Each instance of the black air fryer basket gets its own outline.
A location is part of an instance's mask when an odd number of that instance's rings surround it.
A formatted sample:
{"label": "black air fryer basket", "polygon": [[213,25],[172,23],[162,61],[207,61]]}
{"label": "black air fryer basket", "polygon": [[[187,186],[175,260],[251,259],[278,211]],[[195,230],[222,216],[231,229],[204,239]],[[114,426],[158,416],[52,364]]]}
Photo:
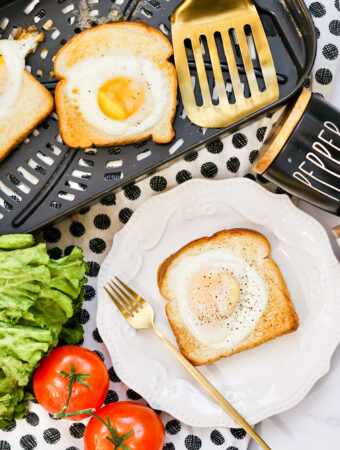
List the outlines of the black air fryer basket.
{"label": "black air fryer basket", "polygon": [[[203,129],[192,124],[186,116],[179,96],[174,126],[176,133],[175,140],[169,144],[157,144],[150,140],[127,146],[80,150],[65,147],[59,135],[57,116],[55,112],[47,119],[15,150],[0,165],[0,234],[30,232],[73,212],[119,188],[134,181],[177,158],[235,130],[248,121],[276,109],[299,91],[314,63],[316,48],[316,38],[313,24],[303,0],[255,0],[271,49],[279,81],[280,97],[275,103],[224,129]],[[52,90],[56,84],[53,75],[53,57],[61,46],[75,34],[82,31],[78,22],[80,3],[86,4],[86,0],[0,0],[0,37],[7,38],[14,35],[17,27],[26,27],[33,25],[44,31],[45,41],[40,44],[36,52],[28,57],[26,63],[31,73]],[[172,11],[182,0],[87,0],[93,27],[101,17],[114,16],[116,10],[121,16],[121,20],[144,21],[159,29],[170,38],[170,18]],[[246,81],[242,72],[242,60],[235,51],[242,81]],[[206,59],[209,82],[213,84],[212,72]],[[261,69],[255,66],[255,70],[261,77]],[[52,28],[45,30],[51,23],[50,18],[53,22]],[[228,73],[225,69],[225,75],[228,80]],[[196,75],[193,67],[192,76]]]}

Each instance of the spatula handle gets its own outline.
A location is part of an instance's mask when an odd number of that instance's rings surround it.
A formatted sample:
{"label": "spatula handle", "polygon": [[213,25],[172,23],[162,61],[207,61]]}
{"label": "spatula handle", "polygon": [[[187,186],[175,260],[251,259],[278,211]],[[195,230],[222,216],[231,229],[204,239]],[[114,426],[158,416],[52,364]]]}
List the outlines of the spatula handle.
{"label": "spatula handle", "polygon": [[238,412],[233,407],[211,383],[203,376],[201,372],[186,359],[154,326],[152,329],[157,336],[168,348],[176,357],[188,371],[214,399],[236,422],[259,444],[262,449],[271,450],[270,448],[256,432]]}

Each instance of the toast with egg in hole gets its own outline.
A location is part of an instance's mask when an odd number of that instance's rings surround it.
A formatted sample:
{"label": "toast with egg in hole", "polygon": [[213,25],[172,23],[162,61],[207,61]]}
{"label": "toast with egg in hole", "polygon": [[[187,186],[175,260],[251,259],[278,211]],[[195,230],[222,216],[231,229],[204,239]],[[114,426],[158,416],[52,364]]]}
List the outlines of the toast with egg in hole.
{"label": "toast with egg in hole", "polygon": [[87,148],[93,146],[123,145],[144,140],[150,137],[157,143],[168,143],[175,137],[172,125],[176,107],[177,87],[177,78],[174,66],[167,59],[174,53],[170,41],[160,32],[143,23],[123,22],[103,24],[77,34],[60,49],[55,58],[54,69],[56,77],[61,80],[57,85],[55,93],[56,108],[59,119],[60,133],[64,142],[70,147],[79,148]]}
{"label": "toast with egg in hole", "polygon": [[222,230],[210,237],[203,237],[188,244],[166,259],[158,268],[158,284],[161,295],[167,300],[166,313],[182,354],[195,365],[203,365],[259,345],[284,334],[295,331],[298,326],[298,318],[287,287],[282,275],[276,263],[269,256],[271,249],[269,241],[261,234],[253,230],[245,229]]}
{"label": "toast with egg in hole", "polygon": [[34,130],[54,109],[54,103],[53,98],[49,91],[32,76],[25,68],[25,56],[30,52],[35,51],[36,47],[44,38],[43,33],[37,31],[32,27],[26,30],[21,29],[20,34],[16,36],[16,40],[0,40],[0,152],[0,162]]}

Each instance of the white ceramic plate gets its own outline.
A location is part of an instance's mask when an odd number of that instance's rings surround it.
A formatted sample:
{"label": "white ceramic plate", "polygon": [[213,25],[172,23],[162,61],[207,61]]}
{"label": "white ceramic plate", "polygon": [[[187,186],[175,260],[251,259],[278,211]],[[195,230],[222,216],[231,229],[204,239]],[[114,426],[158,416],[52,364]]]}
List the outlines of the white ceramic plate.
{"label": "white ceramic plate", "polygon": [[320,377],[328,371],[331,356],[340,339],[340,266],[333,254],[325,231],[319,223],[295,207],[286,196],[272,194],[257,184],[247,179],[237,178],[223,181],[193,180],[146,201],[134,214],[126,226],[115,236],[113,246],[100,271],[98,283],[98,296],[99,300],[97,322],[99,331],[109,351],[117,374],[123,381],[147,400],[154,408],[164,410],[185,423],[194,426],[236,426],[225,413],[192,379],[150,330],[135,331],[124,320],[103,289],[104,285],[115,273],[151,303],[155,311],[155,325],[175,344],[175,340],[165,314],[165,301],[159,294],[156,281],[157,268],[165,258],[191,240],[233,227],[246,227],[261,231],[269,240],[272,247],[272,256],[279,266],[287,283],[300,320],[298,331],[252,349],[199,368],[222,393],[252,424],[296,405]]}

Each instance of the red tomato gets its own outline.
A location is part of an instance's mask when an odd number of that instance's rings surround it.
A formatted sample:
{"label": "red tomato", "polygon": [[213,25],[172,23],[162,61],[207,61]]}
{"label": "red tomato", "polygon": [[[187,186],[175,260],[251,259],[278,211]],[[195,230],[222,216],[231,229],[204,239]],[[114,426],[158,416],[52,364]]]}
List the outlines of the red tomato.
{"label": "red tomato", "polygon": [[[112,403],[100,409],[96,414],[107,422],[106,416],[108,416],[112,425],[120,436],[128,432],[132,429],[133,433],[125,440],[124,444],[132,450],[162,450],[164,443],[164,427],[162,422],[158,415],[150,408],[136,403],[125,401]],[[85,450],[112,450],[114,445],[105,438],[110,436],[108,429],[97,418],[91,418],[85,430],[84,438]]]}
{"label": "red tomato", "polygon": [[[70,345],[66,345],[54,349],[47,358],[44,358],[35,372],[33,379],[33,387],[36,398],[41,405],[50,413],[54,414],[62,410],[66,403],[69,392],[67,388],[69,380],[58,372],[62,371],[70,373],[71,369],[71,364],[73,363],[78,373],[86,374],[90,374],[90,377],[84,381],[92,387],[92,390],[78,383],[73,384],[71,400],[68,408],[66,412],[71,412],[91,408],[99,409],[102,405],[108,392],[109,382],[109,376],[106,367],[100,358],[93,352],[85,348]],[[89,415],[77,415],[79,416],[69,417],[70,420],[81,420]]]}

